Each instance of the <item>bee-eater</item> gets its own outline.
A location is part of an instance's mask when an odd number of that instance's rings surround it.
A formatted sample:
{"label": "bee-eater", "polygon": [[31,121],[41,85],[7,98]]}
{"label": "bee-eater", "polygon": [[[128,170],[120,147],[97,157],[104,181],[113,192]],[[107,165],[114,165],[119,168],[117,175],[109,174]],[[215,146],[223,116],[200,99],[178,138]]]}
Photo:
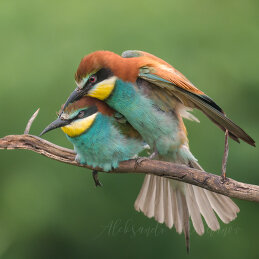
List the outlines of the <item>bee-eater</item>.
{"label": "bee-eater", "polygon": [[47,126],[41,134],[42,135],[49,131],[60,127],[74,147],[76,154],[76,159],[79,163],[101,168],[105,171],[109,171],[114,168],[118,167],[119,162],[133,158],[144,149],[144,143],[141,137],[135,129],[128,123],[120,123],[115,111],[103,102],[90,97],[84,97],[79,100],[67,106],[57,119]]}
{"label": "bee-eater", "polygon": [[[224,131],[228,130],[229,136],[237,142],[241,139],[251,145],[255,146],[254,140],[228,118],[220,107],[210,98],[192,84],[187,78],[165,61],[148,53],[140,51],[126,51],[120,56],[110,51],[97,51],[84,57],[81,61],[75,75],[77,87],[68,99],[64,107],[84,96],[89,96],[105,102],[115,110],[122,114],[131,125],[140,133],[144,140],[155,152],[157,159],[181,163],[197,169],[201,168],[189,149],[186,129],[183,122],[182,117],[193,120],[198,120],[187,111],[192,108],[198,108],[206,115],[219,127]],[[189,217],[191,217],[194,228],[200,236],[205,232],[201,214],[210,228],[215,231],[220,228],[215,212],[224,223],[228,223],[235,218],[240,209],[229,198],[192,185],[155,176],[147,175],[135,203],[135,209],[142,212],[149,217],[154,217],[159,223],[165,223],[170,229],[174,225],[178,233],[184,232],[188,250],[189,242]]]}

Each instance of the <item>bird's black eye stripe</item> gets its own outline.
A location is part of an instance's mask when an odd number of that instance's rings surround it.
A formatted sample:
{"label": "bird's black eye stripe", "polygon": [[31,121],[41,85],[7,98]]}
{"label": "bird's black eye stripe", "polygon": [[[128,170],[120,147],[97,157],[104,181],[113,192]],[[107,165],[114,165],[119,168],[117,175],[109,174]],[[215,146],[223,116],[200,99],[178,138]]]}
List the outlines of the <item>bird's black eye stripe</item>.
{"label": "bird's black eye stripe", "polygon": [[100,82],[104,80],[109,78],[109,77],[113,76],[113,74],[111,70],[106,68],[104,68],[100,69],[96,74],[98,79],[98,82]]}
{"label": "bird's black eye stripe", "polygon": [[98,111],[97,107],[95,106],[90,106],[90,107],[84,110],[81,110],[75,118],[76,119],[80,119],[88,117],[92,115]]}
{"label": "bird's black eye stripe", "polygon": [[[101,69],[97,72],[91,76],[90,76],[88,80],[84,86],[85,87],[90,87],[104,80],[109,78],[109,77],[113,76],[113,74],[110,69],[104,68]],[[93,80],[94,79],[96,80]]]}

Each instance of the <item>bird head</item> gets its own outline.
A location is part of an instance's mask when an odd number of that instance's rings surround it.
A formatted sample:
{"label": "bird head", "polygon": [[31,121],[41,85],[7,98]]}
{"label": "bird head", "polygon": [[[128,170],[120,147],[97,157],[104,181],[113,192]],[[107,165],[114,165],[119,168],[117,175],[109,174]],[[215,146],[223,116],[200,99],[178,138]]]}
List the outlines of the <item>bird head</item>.
{"label": "bird head", "polygon": [[84,57],[81,61],[78,67],[77,71],[75,75],[75,79],[77,87],[71,94],[63,107],[65,108],[71,103],[79,99],[83,96],[89,96],[100,100],[104,100],[108,98],[112,93],[115,87],[116,82],[117,78],[126,82],[136,82],[137,76],[138,78],[139,68],[147,64],[150,57],[141,55],[127,56],[132,58],[123,57],[109,51],[96,51]]}
{"label": "bird head", "polygon": [[77,137],[81,135],[87,131],[93,124],[96,119],[98,114],[101,113],[110,116],[115,112],[105,104],[98,100],[90,97],[84,97],[79,100],[75,102],[68,105],[65,109],[61,108],[61,112],[59,114],[58,118],[47,126],[42,132],[40,136],[52,130],[57,128],[61,128],[64,133],[71,137]]}

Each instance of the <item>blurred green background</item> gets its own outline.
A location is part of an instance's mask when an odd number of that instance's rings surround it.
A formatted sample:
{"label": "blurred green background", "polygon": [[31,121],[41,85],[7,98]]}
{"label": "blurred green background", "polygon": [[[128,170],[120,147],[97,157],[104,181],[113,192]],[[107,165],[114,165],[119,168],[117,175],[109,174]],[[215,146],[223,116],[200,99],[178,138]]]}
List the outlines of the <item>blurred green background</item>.
{"label": "blurred green background", "polygon": [[[44,127],[56,117],[56,112],[74,88],[74,74],[81,58],[92,51],[103,49],[119,53],[127,49],[140,49],[155,54],[172,64],[187,76],[192,82],[216,101],[236,123],[243,127],[257,142],[259,138],[258,102],[259,98],[259,2],[255,0],[207,1],[203,0],[153,1],[92,1],[64,1],[0,0],[0,136],[22,133],[29,117],[39,106],[41,110],[31,129],[32,134],[38,135]],[[18,150],[10,151],[1,151],[0,161],[0,258],[28,259],[35,258],[208,258],[259,258],[258,235],[259,206],[255,203],[236,200],[241,210],[237,219],[228,225],[221,224],[221,230],[215,233],[206,228],[206,232],[201,238],[191,229],[191,254],[187,257],[183,237],[150,219],[134,211],[133,205],[143,180],[143,175],[117,175],[99,174],[104,187],[96,189],[89,171],[57,162],[29,151]],[[203,115],[196,111],[201,123],[187,122],[191,149],[203,167],[210,172],[220,173],[224,144],[223,133]],[[227,173],[231,178],[249,183],[259,184],[258,162],[259,150],[244,143],[238,144],[230,140],[230,153]],[[61,131],[56,130],[45,136],[49,141],[72,148]]]}

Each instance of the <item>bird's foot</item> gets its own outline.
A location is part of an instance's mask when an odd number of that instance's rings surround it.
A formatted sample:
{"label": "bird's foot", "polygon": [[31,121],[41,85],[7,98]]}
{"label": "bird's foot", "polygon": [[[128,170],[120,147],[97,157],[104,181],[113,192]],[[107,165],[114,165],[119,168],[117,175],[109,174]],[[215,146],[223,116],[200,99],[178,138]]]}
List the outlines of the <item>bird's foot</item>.
{"label": "bird's foot", "polygon": [[154,159],[155,156],[156,158],[157,152],[153,152],[150,156],[146,157],[137,157],[136,160],[135,165],[135,169],[140,166],[141,166],[141,163],[146,160],[150,160]]}
{"label": "bird's foot", "polygon": [[140,167],[142,162],[146,160],[149,160],[149,157],[138,157],[135,161],[135,167],[134,165],[135,169],[138,167]]}
{"label": "bird's foot", "polygon": [[92,172],[93,179],[95,183],[95,186],[97,187],[99,187],[97,186],[102,187],[102,185],[100,181],[99,180],[98,175],[98,171],[94,170]]}

